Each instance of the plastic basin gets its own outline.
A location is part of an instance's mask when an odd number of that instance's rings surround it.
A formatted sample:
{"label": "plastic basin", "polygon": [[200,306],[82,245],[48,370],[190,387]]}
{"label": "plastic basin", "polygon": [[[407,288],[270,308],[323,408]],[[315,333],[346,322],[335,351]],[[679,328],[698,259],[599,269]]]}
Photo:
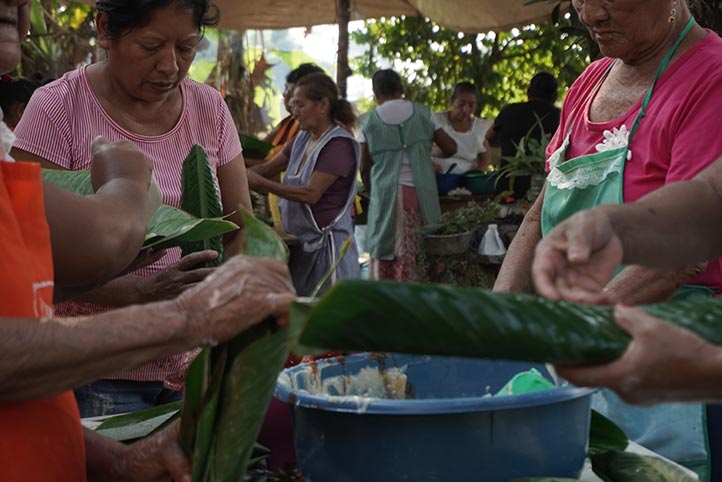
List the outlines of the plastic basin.
{"label": "plastic basin", "polygon": [[428,254],[445,256],[463,254],[468,250],[474,235],[473,230],[460,233],[447,235],[441,235],[431,234],[425,235],[422,242],[425,250]]}
{"label": "plastic basin", "polygon": [[[286,370],[280,375],[275,397],[293,405],[295,445],[301,470],[308,482],[385,482],[408,481],[418,482],[482,480],[486,482],[505,482],[516,477],[578,477],[584,463],[589,431],[591,390],[568,386],[531,394],[490,397],[517,373],[535,367],[548,378],[549,374],[544,366],[519,362],[399,355],[357,354],[340,361],[334,359],[304,364]],[[306,390],[315,384],[356,374],[366,367],[403,367],[408,379],[407,387],[414,399],[398,400],[334,394],[314,394]]]}
{"label": "plastic basin", "polygon": [[491,194],[495,192],[496,184],[496,177],[494,173],[485,173],[478,171],[469,171],[463,175],[462,185],[474,194]]}
{"label": "plastic basin", "polygon": [[436,173],[436,180],[438,192],[440,196],[444,196],[448,194],[449,191],[456,188],[460,186],[464,174],[440,174]]}

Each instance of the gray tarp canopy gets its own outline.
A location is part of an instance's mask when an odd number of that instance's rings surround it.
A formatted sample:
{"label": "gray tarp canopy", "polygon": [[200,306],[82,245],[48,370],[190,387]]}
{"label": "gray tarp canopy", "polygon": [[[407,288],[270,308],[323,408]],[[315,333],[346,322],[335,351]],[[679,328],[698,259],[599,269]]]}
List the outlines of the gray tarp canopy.
{"label": "gray tarp canopy", "polygon": [[[492,30],[503,30],[548,18],[556,2],[547,1],[525,6],[525,0],[350,0],[351,20],[408,15],[418,15],[427,17],[444,26],[457,31],[470,32],[482,32]],[[221,11],[221,28],[238,29],[267,29],[285,28],[337,23],[337,0],[215,0]]]}
{"label": "gray tarp canopy", "polygon": [[[556,2],[551,0],[524,6],[525,0],[350,0],[350,20],[355,20],[406,15],[425,16],[444,26],[457,31],[472,32],[498,31],[548,18]],[[261,29],[280,29],[337,23],[339,16],[337,0],[213,0],[221,11],[220,28],[236,30]],[[80,0],[84,3],[94,5],[95,0]]]}

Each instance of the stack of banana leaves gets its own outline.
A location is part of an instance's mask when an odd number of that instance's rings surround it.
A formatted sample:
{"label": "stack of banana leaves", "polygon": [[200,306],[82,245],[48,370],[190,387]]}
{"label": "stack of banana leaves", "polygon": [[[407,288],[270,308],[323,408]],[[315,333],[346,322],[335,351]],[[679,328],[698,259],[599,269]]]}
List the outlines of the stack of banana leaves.
{"label": "stack of banana leaves", "polygon": [[[615,324],[611,308],[545,300],[533,296],[502,294],[444,286],[344,279],[319,299],[300,299],[293,303],[289,326],[279,327],[269,319],[226,343],[200,353],[188,371],[181,415],[181,444],[193,463],[193,481],[247,481],[246,470],[259,453],[255,441],[281,369],[290,351],[302,355],[331,351],[374,351],[506,359],[561,364],[589,364],[607,362],[621,355],[631,339]],[[608,482],[684,482],[696,480],[664,460],[624,452],[627,442],[625,434],[598,414],[593,414],[589,453],[595,473]],[[646,312],[684,327],[714,343],[722,345],[722,303],[712,300],[696,300],[645,306]],[[97,430],[122,441],[143,437],[166,425],[180,411],[177,404],[109,419]],[[287,248],[274,231],[244,211],[245,254],[287,260]],[[218,211],[198,211],[192,206],[221,206],[208,178],[211,168],[204,168],[205,158],[200,149],[197,156],[190,156],[183,174],[200,188],[193,196],[205,196],[205,202],[187,201],[182,207],[197,217],[217,217]],[[524,481],[549,482],[562,479],[524,479]],[[206,202],[216,196],[214,203]]]}

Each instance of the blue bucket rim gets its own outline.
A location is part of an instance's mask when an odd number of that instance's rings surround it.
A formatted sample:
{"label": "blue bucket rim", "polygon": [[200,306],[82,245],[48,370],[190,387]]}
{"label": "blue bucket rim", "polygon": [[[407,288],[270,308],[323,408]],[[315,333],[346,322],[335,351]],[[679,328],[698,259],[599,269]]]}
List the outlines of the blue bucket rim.
{"label": "blue bucket rim", "polygon": [[[277,399],[298,407],[344,413],[390,415],[423,415],[461,413],[507,410],[536,407],[564,402],[591,395],[599,389],[595,388],[584,388],[568,385],[551,390],[527,394],[502,396],[482,396],[407,400],[399,400],[372,398],[356,396],[332,396],[311,394],[305,390],[294,389],[278,382],[273,396]],[[307,369],[314,362],[319,371],[328,366],[340,365],[334,358],[304,363],[283,370],[279,376]],[[373,359],[377,354],[363,352],[344,357],[347,363],[362,359]],[[425,355],[409,355],[426,358]],[[433,358],[445,358],[434,355]]]}

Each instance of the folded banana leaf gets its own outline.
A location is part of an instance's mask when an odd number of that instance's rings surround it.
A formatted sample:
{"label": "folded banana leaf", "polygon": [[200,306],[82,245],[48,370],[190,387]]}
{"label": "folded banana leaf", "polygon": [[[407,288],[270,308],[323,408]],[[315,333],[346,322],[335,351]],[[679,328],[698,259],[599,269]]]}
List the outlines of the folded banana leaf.
{"label": "folded banana leaf", "polygon": [[[544,299],[528,295],[501,294],[483,290],[457,288],[448,286],[344,279],[315,304],[308,301],[295,301],[291,315],[292,323],[303,325],[294,329],[300,332],[300,344],[306,347],[319,347],[325,350],[365,350],[437,355],[494,358],[563,364],[593,364],[607,362],[620,357],[631,339],[614,321],[611,307],[582,305]],[[714,299],[682,301],[643,307],[648,313],[691,330],[714,344],[722,344],[722,302]],[[293,351],[303,355],[308,349],[301,346]]]}
{"label": "folded banana leaf", "polygon": [[[207,155],[201,145],[194,145],[183,163],[182,176],[182,187],[181,208],[185,211],[197,218],[213,218],[217,219],[223,217],[223,208],[213,172]],[[209,249],[215,250],[218,254],[217,258],[206,263],[207,266],[218,266],[229,259],[224,249],[222,236],[216,235],[200,239],[188,240],[182,244],[182,255]]]}
{"label": "folded banana leaf", "polygon": [[[143,248],[163,249],[191,242],[196,242],[219,236],[238,229],[237,225],[220,217],[214,217],[206,219],[193,216],[177,208],[162,204],[151,217],[149,221]],[[42,174],[44,180],[64,189],[83,195],[89,195],[93,193],[89,170],[70,171],[43,169]]]}
{"label": "folded banana leaf", "polygon": [[[288,326],[277,330],[272,319],[242,333],[227,343],[205,350],[194,360],[186,376],[186,390],[181,422],[180,444],[191,458],[193,466],[192,481],[240,481],[251,460],[256,438],[274,390],[277,377],[289,354],[291,344]],[[279,236],[268,226],[257,220],[249,212],[241,211],[245,240],[243,253],[254,256],[270,257],[287,263],[288,249]]]}

